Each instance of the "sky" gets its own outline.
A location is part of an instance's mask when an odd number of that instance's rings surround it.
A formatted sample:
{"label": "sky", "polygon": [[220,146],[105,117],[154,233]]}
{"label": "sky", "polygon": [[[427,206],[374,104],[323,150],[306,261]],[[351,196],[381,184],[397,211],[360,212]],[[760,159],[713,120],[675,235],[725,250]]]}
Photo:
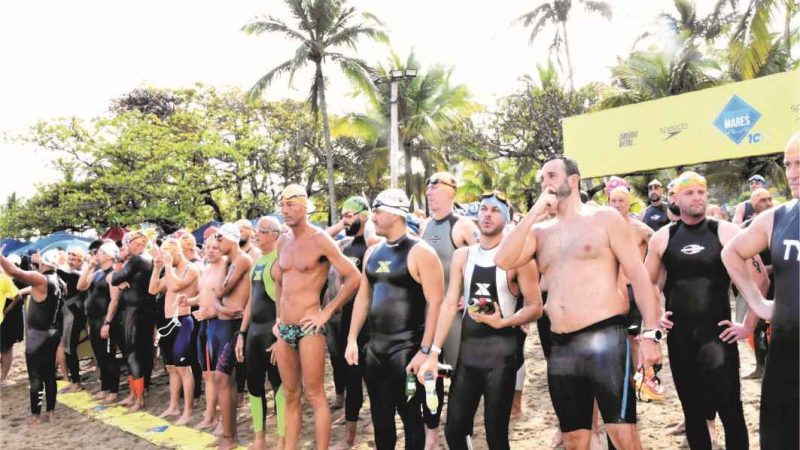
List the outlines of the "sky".
{"label": "sky", "polygon": [[[35,183],[55,181],[57,175],[50,166],[50,155],[16,139],[38,121],[73,116],[88,120],[107,113],[110,101],[141,85],[174,88],[200,82],[208,86],[249,88],[262,75],[291,56],[296,46],[278,35],[247,36],[239,30],[258,14],[289,18],[282,0],[149,0],[127,1],[87,0],[30,0],[0,3],[0,40],[3,44],[3,69],[0,73],[0,157],[7,165],[0,179],[0,202],[13,192],[24,198],[35,193]],[[403,56],[413,49],[422,65],[441,64],[454,67],[452,82],[467,85],[475,100],[491,108],[497,99],[520,88],[520,76],[536,74],[536,64],[546,63],[552,34],[546,31],[537,45],[528,45],[528,31],[512,21],[537,5],[540,1],[430,0],[349,0],[358,10],[372,12],[384,22],[394,51]],[[615,16],[610,22],[575,5],[568,27],[576,87],[591,81],[609,81],[611,66],[630,52],[632,43],[654,20],[661,11],[673,11],[671,0],[610,0]],[[351,97],[348,82],[330,70],[328,101],[332,114],[362,110],[362,102]],[[269,99],[291,98],[304,99],[307,94],[309,74],[296,77],[293,88],[284,80],[278,80],[265,96]],[[366,42],[358,48],[358,56],[370,63],[386,62],[389,46]],[[700,10],[711,1],[699,0]]]}

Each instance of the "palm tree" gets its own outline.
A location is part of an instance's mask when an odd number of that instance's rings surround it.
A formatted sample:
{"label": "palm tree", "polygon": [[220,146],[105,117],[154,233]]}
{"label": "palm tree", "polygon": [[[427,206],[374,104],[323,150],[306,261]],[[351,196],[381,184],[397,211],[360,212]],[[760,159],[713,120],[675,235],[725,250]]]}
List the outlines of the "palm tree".
{"label": "palm tree", "polygon": [[[284,0],[297,23],[295,28],[278,18],[271,16],[256,19],[243,27],[243,31],[249,34],[256,35],[266,32],[280,33],[299,44],[293,57],[275,67],[260,78],[249,91],[250,97],[258,97],[279,76],[288,74],[290,84],[297,71],[308,64],[312,64],[315,70],[309,94],[310,106],[316,118],[321,113],[327,160],[329,207],[330,221],[335,222],[337,213],[334,185],[334,161],[326,99],[325,82],[323,67],[325,62],[335,63],[347,76],[366,78],[368,68],[367,64],[358,58],[347,56],[337,51],[338,47],[344,46],[354,50],[358,41],[363,37],[384,42],[389,41],[386,35],[381,29],[382,24],[376,17],[368,13],[358,14],[355,8],[346,6],[346,0]],[[363,21],[355,22],[360,17]]]}
{"label": "palm tree", "polygon": [[[373,75],[385,79],[391,69],[418,69],[417,75],[413,80],[405,81],[399,86],[398,115],[400,126],[400,140],[404,157],[405,171],[404,184],[408,195],[416,194],[418,199],[424,190],[424,179],[434,172],[435,167],[446,168],[447,163],[442,151],[442,145],[448,132],[466,121],[480,106],[471,101],[469,92],[464,85],[452,85],[450,79],[453,69],[436,65],[423,71],[413,52],[404,60],[392,52],[387,65],[379,64]],[[367,114],[351,114],[335,125],[335,133],[358,138],[371,143],[379,154],[388,153],[390,110],[388,85],[376,85],[357,76],[353,81],[356,95],[364,98],[367,102]],[[415,175],[413,169],[414,158],[421,160],[424,170],[423,176]],[[386,165],[382,163],[372,169],[385,170]],[[371,171],[370,178],[377,178],[375,172]]]}
{"label": "palm tree", "polygon": [[[567,64],[570,89],[574,92],[573,69],[566,26],[573,3],[573,0],[551,0],[542,2],[535,8],[519,17],[516,21],[527,27],[532,27],[529,39],[530,45],[547,25],[554,25],[556,30],[549,50],[558,52],[563,42]],[[576,0],[582,4],[587,11],[597,13],[610,20],[612,16],[612,10],[610,4],[604,1]]]}
{"label": "palm tree", "polygon": [[[791,60],[791,46],[797,35],[796,31],[791,30],[790,23],[798,10],[798,0],[750,0],[731,35],[728,48],[730,67],[733,77],[738,80],[746,80],[769,74],[790,70],[798,63]],[[769,26],[775,16],[782,8],[784,13],[783,28],[782,33],[770,31]]]}

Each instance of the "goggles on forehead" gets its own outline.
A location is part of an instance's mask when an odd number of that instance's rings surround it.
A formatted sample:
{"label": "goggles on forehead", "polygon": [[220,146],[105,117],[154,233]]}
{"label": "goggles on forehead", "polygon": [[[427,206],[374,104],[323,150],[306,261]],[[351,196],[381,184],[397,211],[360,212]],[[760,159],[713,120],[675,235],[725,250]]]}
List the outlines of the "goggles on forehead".
{"label": "goggles on forehead", "polygon": [[405,206],[392,205],[392,204],[385,203],[379,199],[376,199],[372,204],[372,209],[377,209],[384,206],[386,207],[398,209],[407,212],[409,208]]}
{"label": "goggles on forehead", "polygon": [[497,198],[498,200],[507,206],[508,206],[508,201],[506,197],[502,192],[498,191],[487,191],[481,194],[480,200],[482,200],[493,197]]}

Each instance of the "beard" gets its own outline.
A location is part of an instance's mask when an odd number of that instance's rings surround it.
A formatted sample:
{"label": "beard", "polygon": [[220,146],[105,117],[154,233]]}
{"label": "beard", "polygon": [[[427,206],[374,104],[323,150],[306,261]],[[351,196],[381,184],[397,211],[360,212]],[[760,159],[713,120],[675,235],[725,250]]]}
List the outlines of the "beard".
{"label": "beard", "polygon": [[660,200],[661,200],[661,196],[655,193],[651,194],[648,197],[651,202],[656,202]]}
{"label": "beard", "polygon": [[567,198],[572,194],[572,190],[568,183],[565,181],[564,183],[557,187],[555,194],[558,199],[563,199]]}
{"label": "beard", "polygon": [[360,231],[362,224],[360,219],[359,219],[355,221],[350,225],[345,227],[345,232],[346,236],[351,237],[356,235]]}
{"label": "beard", "polygon": [[681,212],[681,211],[677,203],[669,203],[668,207],[670,212],[672,212],[674,215],[679,216]]}

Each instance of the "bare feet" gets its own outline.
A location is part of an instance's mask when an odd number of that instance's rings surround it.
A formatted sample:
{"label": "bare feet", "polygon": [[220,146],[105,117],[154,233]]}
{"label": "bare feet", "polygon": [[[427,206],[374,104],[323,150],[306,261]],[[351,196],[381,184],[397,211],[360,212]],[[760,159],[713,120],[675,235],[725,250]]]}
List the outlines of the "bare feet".
{"label": "bare feet", "polygon": [[555,448],[562,444],[563,443],[563,439],[562,434],[560,428],[557,427],[555,432],[551,440],[550,444],[550,448]]}
{"label": "bare feet", "polygon": [[79,392],[83,390],[83,387],[78,383],[72,383],[60,391],[58,392],[62,394]]}
{"label": "bare feet", "polygon": [[119,406],[129,406],[134,404],[135,400],[135,396],[132,394],[127,397],[121,401],[116,404]]}
{"label": "bare feet", "polygon": [[108,393],[102,400],[103,405],[104,404],[109,404],[114,403],[117,399],[117,394],[115,393]]}
{"label": "bare feet", "polygon": [[426,437],[425,442],[425,450],[435,450],[439,449],[439,440],[440,442],[439,430],[438,428],[430,429],[426,427],[425,430]]}
{"label": "bare feet", "polygon": [[184,414],[176,421],[174,423],[175,426],[180,426],[187,425],[191,419],[191,414],[187,416],[187,415]]}
{"label": "bare feet", "polygon": [[176,408],[169,407],[161,413],[158,417],[163,418],[180,415],[180,409]]}
{"label": "bare feet", "polygon": [[202,421],[198,423],[194,426],[194,428],[200,430],[204,430],[213,427],[215,424],[214,419],[209,419],[205,417],[203,417]]}
{"label": "bare feet", "polygon": [[94,393],[92,396],[93,399],[100,400],[105,399],[109,394],[109,392],[107,391],[102,391],[102,390]]}
{"label": "bare feet", "polygon": [[260,434],[256,434],[253,441],[248,447],[249,450],[266,450],[266,442],[265,437],[263,433],[258,433]]}
{"label": "bare feet", "polygon": [[144,407],[144,403],[142,402],[136,402],[129,407],[129,412],[135,412],[143,409]]}
{"label": "bare feet", "polygon": [[347,421],[345,427],[345,435],[344,440],[333,447],[333,450],[349,450],[355,447],[356,436],[357,428],[357,422],[353,422]]}
{"label": "bare feet", "polygon": [[685,434],[685,423],[683,420],[682,422],[675,426],[671,429],[667,431],[667,435],[673,436]]}
{"label": "bare feet", "polygon": [[332,422],[332,426],[337,426],[345,423],[346,421],[346,417],[343,413],[341,416]]}
{"label": "bare feet", "polygon": [[238,438],[231,436],[221,436],[219,441],[218,450],[232,450],[238,447]]}
{"label": "bare feet", "polygon": [[47,422],[54,422],[55,420],[54,411],[47,411],[44,417],[44,421]]}
{"label": "bare feet", "polygon": [[41,415],[32,415],[28,417],[27,424],[30,426],[37,426],[42,424],[42,420],[40,416]]}
{"label": "bare feet", "polygon": [[222,425],[221,420],[217,422],[217,425],[214,430],[212,434],[215,436],[221,436],[222,432]]}

